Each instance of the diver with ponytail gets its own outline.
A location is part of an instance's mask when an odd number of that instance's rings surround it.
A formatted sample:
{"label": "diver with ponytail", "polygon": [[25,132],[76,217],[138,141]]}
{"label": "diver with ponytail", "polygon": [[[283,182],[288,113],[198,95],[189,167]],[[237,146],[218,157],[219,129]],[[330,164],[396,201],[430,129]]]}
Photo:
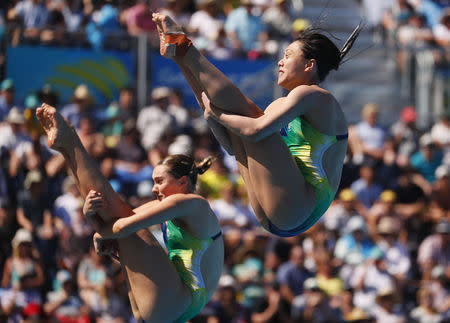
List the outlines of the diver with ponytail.
{"label": "diver with ponytail", "polygon": [[[222,271],[224,256],[223,241],[219,222],[206,199],[194,193],[198,175],[204,173],[211,165],[213,158],[209,157],[196,165],[192,157],[181,155],[168,156],[155,167],[152,175],[154,184],[152,190],[156,199],[133,209],[115,192],[98,167],[86,151],[73,127],[52,107],[44,103],[37,109],[36,114],[47,135],[49,146],[63,154],[81,194],[86,197],[83,212],[96,232],[93,237],[95,249],[99,254],[108,255],[119,261],[127,284],[130,303],[133,314],[137,322],[186,322],[200,312],[215,291]],[[162,226],[168,253],[163,248],[153,234],[148,228],[156,223]]]}
{"label": "diver with ponytail", "polygon": [[286,48],[283,58],[278,62],[278,85],[289,91],[288,95],[276,99],[263,110],[247,97],[220,71],[203,56],[175,22],[168,15],[153,13],[153,20],[157,26],[160,38],[160,53],[177,64],[187,80],[204,112],[204,116],[213,133],[227,152],[235,155],[239,170],[245,182],[250,202],[261,225],[273,234],[284,237],[298,235],[312,226],[328,208],[338,188],[347,146],[347,121],[337,100],[330,92],[320,86],[331,70],[337,70],[352,47],[362,28],[358,25],[340,50],[327,36],[315,29],[306,30]]}

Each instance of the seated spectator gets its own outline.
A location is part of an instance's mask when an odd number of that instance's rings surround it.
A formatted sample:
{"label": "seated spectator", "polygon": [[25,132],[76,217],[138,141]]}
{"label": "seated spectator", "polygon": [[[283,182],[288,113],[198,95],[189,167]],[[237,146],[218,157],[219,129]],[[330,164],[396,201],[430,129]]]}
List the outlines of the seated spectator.
{"label": "seated spectator", "polygon": [[166,87],[158,87],[153,90],[151,96],[153,104],[140,110],[137,120],[137,129],[140,131],[142,140],[142,146],[147,150],[154,148],[157,143],[161,140],[163,136],[168,134],[172,135],[177,132],[177,126],[175,117],[168,111],[169,105],[169,101],[170,89]]}
{"label": "seated spectator", "polygon": [[266,27],[260,16],[255,16],[252,11],[253,3],[256,0],[241,0],[240,2],[241,6],[231,11],[228,15],[225,24],[225,29],[227,36],[231,41],[232,47],[235,51],[237,56],[246,56],[250,53],[252,53],[256,56],[265,54],[266,46],[266,42],[268,38]]}
{"label": "seated spectator", "polygon": [[364,219],[358,215],[354,215],[347,223],[345,229],[346,234],[342,235],[337,241],[334,251],[334,255],[339,265],[342,265],[340,276],[347,282],[356,266],[363,264],[369,257],[374,247],[374,244],[368,235],[366,225]]}
{"label": "seated spectator", "polygon": [[398,280],[396,281],[403,286],[408,278],[411,267],[411,259],[410,254],[406,246],[399,241],[399,233],[401,228],[399,220],[391,216],[385,215],[380,220],[377,225],[376,244],[384,253],[387,264],[387,271]]}
{"label": "seated spectator", "polygon": [[194,12],[191,17],[188,25],[189,31],[194,37],[194,41],[198,38],[204,38],[208,43],[208,47],[214,47],[213,43],[215,42],[220,32],[223,28],[225,21],[225,16],[220,12],[219,3],[215,0],[206,0],[197,2],[197,11]]}
{"label": "seated spectator", "polygon": [[344,282],[336,274],[334,266],[331,262],[332,256],[326,249],[321,249],[315,251],[315,260],[317,272],[315,277],[317,281],[318,286],[328,297],[332,297],[336,296],[341,293],[344,289]]}
{"label": "seated spectator", "polygon": [[359,170],[360,178],[351,184],[350,188],[356,195],[358,199],[366,208],[370,208],[373,204],[379,197],[382,191],[381,185],[376,182],[375,177],[375,166],[373,162],[366,161],[361,165]]}
{"label": "seated spectator", "polygon": [[350,280],[350,286],[355,290],[354,301],[355,307],[359,307],[371,313],[376,303],[376,298],[379,293],[385,289],[395,289],[395,280],[389,273],[387,270],[387,263],[383,252],[379,248],[374,248],[372,251],[368,260],[358,266],[355,270]]}
{"label": "seated spectator", "polygon": [[304,290],[304,282],[309,278],[313,278],[313,273],[308,270],[304,267],[304,253],[302,247],[297,245],[291,249],[290,254],[289,261],[281,265],[278,270],[276,275],[276,279],[280,286],[280,293],[282,298],[287,304],[292,305],[295,297],[302,294]]}
{"label": "seated spectator", "polygon": [[446,216],[450,210],[450,199],[448,198],[450,195],[450,166],[446,165],[441,165],[436,169],[435,176],[436,180],[432,187],[430,198],[430,214],[432,218],[438,220],[446,217]]}
{"label": "seated spectator", "polygon": [[232,179],[229,172],[224,163],[223,157],[222,159],[221,157],[216,159],[210,168],[199,179],[199,188],[203,195],[204,196],[215,199],[219,198],[222,190]]}
{"label": "seated spectator", "polygon": [[152,8],[153,1],[139,0],[135,5],[127,9],[123,10],[120,14],[120,19],[123,25],[125,25],[129,34],[133,36],[137,36],[141,34],[150,33],[156,31],[156,24],[152,20],[152,12],[158,8]]}
{"label": "seated spectator", "polygon": [[21,277],[27,277],[27,286],[35,289],[39,291],[43,287],[44,281],[44,269],[41,263],[39,254],[33,242],[33,238],[30,232],[22,228],[18,229],[11,242],[12,250],[12,254],[6,261],[4,265],[1,285],[3,289],[11,288],[11,291],[20,289],[21,283]]}
{"label": "seated spectator", "polygon": [[170,16],[174,21],[177,24],[183,27],[184,28],[188,27],[189,23],[191,17],[188,11],[185,10],[186,4],[186,2],[173,0],[166,0],[166,5],[165,7],[160,9],[159,12],[162,14]]}
{"label": "seated spectator", "polygon": [[72,176],[67,176],[64,180],[62,184],[62,188],[63,194],[58,197],[54,202],[53,207],[55,218],[55,220],[62,221],[58,226],[60,232],[62,230],[61,226],[65,226],[72,229],[74,225],[78,216],[78,211],[82,202],[82,198],[74,180]]}
{"label": "seated spectator", "polygon": [[338,196],[325,213],[322,218],[323,218],[326,230],[335,231],[340,235],[344,234],[345,228],[348,221],[352,216],[359,215],[364,213],[366,208],[361,203],[357,198],[356,194],[349,188],[344,188],[338,195]]}
{"label": "seated spectator", "polygon": [[136,96],[134,88],[129,86],[121,89],[119,93],[118,105],[120,110],[119,119],[124,123],[129,120],[136,121],[137,115]]}
{"label": "seated spectator", "polygon": [[303,284],[304,293],[295,297],[292,303],[292,318],[297,321],[304,322],[313,322],[324,323],[336,320],[338,313],[330,307],[328,299],[324,293],[319,287],[316,278],[308,278]]}
{"label": "seated spectator", "polygon": [[57,287],[53,290],[47,293],[46,301],[43,307],[44,313],[50,318],[60,321],[73,321],[88,320],[88,309],[84,304],[77,292],[76,285],[74,280],[69,272],[65,270],[59,270],[56,275],[56,283]]}
{"label": "seated spectator", "polygon": [[106,151],[105,139],[99,128],[95,128],[95,121],[91,117],[87,115],[83,115],[80,119],[79,126],[77,130],[77,133],[84,147],[90,156],[97,160],[101,159],[105,155]]}
{"label": "seated spectator", "polygon": [[222,275],[219,281],[215,297],[212,298],[216,300],[211,302],[206,306],[211,313],[208,320],[219,322],[233,322],[234,320],[240,322],[250,322],[250,311],[240,303],[237,299],[238,287],[233,277],[228,275]]}
{"label": "seated spectator", "polygon": [[358,164],[364,160],[364,154],[376,160],[382,160],[384,153],[384,145],[387,133],[385,129],[378,124],[379,109],[376,104],[370,103],[364,106],[362,110],[362,121],[358,122],[356,125],[349,128],[349,144],[354,156],[354,162]]}
{"label": "seated spectator", "polygon": [[17,106],[15,96],[15,88],[14,83],[12,79],[5,79],[1,82],[0,87],[0,123],[5,120],[6,117],[10,111],[14,106]]}
{"label": "seated spectator", "polygon": [[276,54],[280,50],[280,46],[286,38],[290,36],[292,31],[292,25],[294,21],[295,16],[290,13],[289,6],[291,1],[287,0],[277,0],[275,3],[265,10],[262,16],[262,20],[267,26],[267,31],[269,39],[268,44],[270,43],[275,45],[270,50],[270,54]]}
{"label": "seated spectator", "polygon": [[86,115],[90,117],[93,120],[95,129],[98,129],[101,119],[98,113],[95,109],[95,102],[93,97],[88,87],[84,84],[80,84],[75,90],[72,98],[72,102],[63,106],[61,110],[61,114],[77,129],[79,128],[80,124],[81,118]]}
{"label": "seated spectator", "polygon": [[423,277],[430,277],[432,269],[437,265],[441,265],[445,268],[449,268],[450,260],[450,253],[448,249],[450,236],[450,223],[446,220],[441,220],[436,226],[433,234],[427,237],[420,245],[418,251],[417,261],[420,267]]}
{"label": "seated spectator", "polygon": [[7,322],[16,322],[39,321],[43,318],[41,314],[43,301],[39,290],[33,286],[33,277],[28,274],[20,274],[18,277],[18,285],[15,287],[11,287],[5,290],[0,293],[0,299],[1,315],[5,315],[7,319]]}
{"label": "seated spectator", "polygon": [[444,321],[444,316],[437,312],[433,304],[433,295],[427,288],[423,287],[417,292],[417,300],[418,306],[410,311],[410,315],[412,322],[417,323],[440,323]]}
{"label": "seated spectator", "polygon": [[237,188],[232,182],[228,182],[222,189],[220,196],[220,198],[211,201],[211,207],[218,217],[222,228],[225,232],[229,227],[242,228],[250,228],[256,225],[254,221],[254,215],[249,212],[251,211],[247,208],[239,201],[237,193]]}
{"label": "seated spectator", "polygon": [[110,149],[115,147],[120,138],[122,133],[123,123],[120,119],[120,108],[116,102],[111,102],[105,111],[105,118],[104,123],[102,127],[102,131],[101,132],[105,139],[105,143],[106,147]]}
{"label": "seated spectator", "polygon": [[450,166],[450,112],[444,112],[441,116],[439,121],[434,124],[431,129],[430,133],[434,143],[442,150],[444,154],[443,161],[446,164]]}
{"label": "seated spectator", "polygon": [[79,264],[77,272],[77,284],[79,288],[80,297],[87,306],[95,313],[100,313],[102,309],[102,296],[105,292],[107,276],[107,268],[105,264],[105,259],[101,256],[97,254],[93,246],[91,246],[88,254],[83,258]]}
{"label": "seated spectator", "polygon": [[392,287],[387,287],[378,291],[375,299],[376,305],[370,309],[371,314],[373,315],[377,322],[407,323],[406,317],[401,308],[398,307],[399,303],[399,299],[395,291]]}
{"label": "seated spectator", "polygon": [[437,168],[442,164],[443,156],[442,151],[437,147],[429,133],[425,133],[419,140],[420,150],[413,154],[410,159],[410,163],[411,167],[417,171],[418,175],[416,181],[427,194],[431,194],[431,185],[435,180],[435,172]]}
{"label": "seated spectator", "polygon": [[0,125],[0,156],[8,159],[11,154],[19,145],[30,141],[29,135],[26,132],[24,128],[25,119],[23,115],[17,107],[13,107],[9,112],[6,119],[6,123]]}

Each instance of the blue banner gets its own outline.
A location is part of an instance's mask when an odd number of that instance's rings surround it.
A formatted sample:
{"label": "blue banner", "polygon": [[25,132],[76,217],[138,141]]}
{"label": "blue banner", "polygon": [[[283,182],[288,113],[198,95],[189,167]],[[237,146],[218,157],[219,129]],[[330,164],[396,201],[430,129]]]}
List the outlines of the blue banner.
{"label": "blue banner", "polygon": [[[209,60],[220,70],[248,97],[263,109],[274,100],[274,86],[276,86],[276,72],[278,68],[276,63],[272,60],[261,60],[251,61],[242,59],[222,60],[213,60]],[[193,93],[183,75],[177,65],[169,59],[162,57],[158,54],[151,55],[151,56],[151,83],[153,87],[160,86],[167,86],[171,88],[178,88],[183,92],[186,105],[199,107]]]}
{"label": "blue banner", "polygon": [[61,102],[66,102],[70,100],[74,90],[82,82],[88,86],[95,99],[97,104],[105,105],[114,100],[118,99],[119,90],[123,87],[135,83],[135,55],[131,52],[117,52],[113,51],[97,52],[88,49],[66,48],[29,47],[22,46],[7,48],[6,67],[6,76],[13,79],[16,89],[16,97],[22,101],[29,93],[41,90],[44,84],[49,84],[58,92]]}

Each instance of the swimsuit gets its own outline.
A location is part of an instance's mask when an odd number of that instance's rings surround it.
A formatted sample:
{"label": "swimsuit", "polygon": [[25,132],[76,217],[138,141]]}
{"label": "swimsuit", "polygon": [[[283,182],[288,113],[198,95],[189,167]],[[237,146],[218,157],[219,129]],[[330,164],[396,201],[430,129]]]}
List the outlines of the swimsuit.
{"label": "swimsuit", "polygon": [[177,323],[186,322],[200,312],[208,300],[207,292],[201,271],[201,260],[204,253],[213,242],[221,236],[221,232],[208,239],[200,239],[193,236],[188,232],[175,224],[170,220],[165,223],[161,224],[161,229],[163,233],[165,243],[168,249],[170,259],[174,265],[182,281],[190,290],[192,297],[191,303],[187,310],[175,321]]}
{"label": "swimsuit", "polygon": [[293,120],[285,127],[280,130],[280,134],[290,151],[299,169],[307,182],[313,186],[316,197],[316,205],[310,216],[296,228],[288,230],[284,230],[277,228],[269,219],[269,231],[272,233],[282,237],[288,237],[297,235],[305,231],[313,225],[323,214],[328,208],[334,198],[334,192],[329,183],[322,165],[322,158],[326,150],[332,145],[340,140],[344,140],[348,138],[348,134],[333,136],[321,133],[314,128],[306,121],[299,116]]}

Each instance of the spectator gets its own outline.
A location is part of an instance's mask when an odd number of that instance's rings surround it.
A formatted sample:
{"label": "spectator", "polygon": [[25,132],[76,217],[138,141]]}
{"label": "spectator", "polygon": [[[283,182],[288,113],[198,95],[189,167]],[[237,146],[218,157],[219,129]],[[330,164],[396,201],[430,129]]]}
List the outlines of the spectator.
{"label": "spectator", "polygon": [[13,20],[18,18],[21,19],[24,27],[24,37],[31,40],[36,40],[39,38],[40,30],[46,25],[48,17],[48,12],[45,5],[44,1],[40,0],[21,0],[16,4],[14,8],[10,9],[8,13],[8,19]]}
{"label": "spectator", "polygon": [[116,102],[112,102],[105,111],[105,121],[102,127],[102,131],[101,132],[105,139],[105,144],[109,149],[114,148],[117,144],[119,140],[122,133],[123,123],[120,119],[120,108]]}
{"label": "spectator", "polygon": [[194,34],[194,39],[201,38],[205,39],[208,43],[208,47],[215,47],[213,44],[216,40],[218,36],[223,28],[225,21],[225,17],[221,14],[218,1],[216,0],[205,0],[197,3],[198,10],[192,14],[188,25],[190,33]]}
{"label": "spectator", "polygon": [[450,239],[450,223],[446,220],[442,220],[435,226],[435,233],[427,237],[420,245],[418,250],[417,261],[424,277],[426,278],[430,277],[432,269],[437,265],[441,265],[445,268],[449,268],[450,260],[449,237]]}
{"label": "spectator", "polygon": [[308,270],[304,267],[304,253],[302,247],[297,245],[291,249],[290,254],[289,261],[281,265],[278,270],[276,276],[277,281],[280,285],[280,293],[282,298],[287,304],[291,305],[295,298],[297,296],[302,294],[304,290],[304,282],[309,278],[313,277],[313,273]]}
{"label": "spectator", "polygon": [[3,271],[2,282],[2,288],[11,288],[11,292],[20,289],[21,281],[21,277],[27,277],[26,285],[39,291],[44,283],[44,269],[41,263],[38,252],[33,242],[33,238],[31,233],[25,229],[18,229],[11,242],[12,248],[12,255],[6,260]]}
{"label": "spectator", "polygon": [[106,291],[107,269],[105,263],[105,259],[101,256],[97,254],[93,246],[91,246],[88,254],[83,258],[79,264],[77,272],[77,282],[79,289],[81,298],[86,305],[88,305],[89,309],[98,314],[102,311],[102,297]]}
{"label": "spectator", "polygon": [[80,119],[78,128],[77,133],[83,145],[88,153],[95,159],[99,160],[105,155],[106,151],[105,139],[99,128],[96,127],[95,122],[90,115],[82,115]]}
{"label": "spectator", "polygon": [[435,144],[430,134],[426,133],[421,137],[419,142],[420,150],[412,155],[410,159],[410,164],[418,173],[416,181],[422,188],[427,194],[431,193],[431,185],[435,180],[435,172],[437,167],[441,165],[443,158],[442,152],[440,150]]}
{"label": "spectator", "polygon": [[292,30],[293,18],[294,16],[290,14],[289,9],[290,0],[277,0],[274,5],[265,10],[262,16],[262,20],[267,26],[267,31],[269,39],[275,44],[275,48],[271,50],[271,54],[275,54],[278,50],[280,45],[287,37],[291,35]]}
{"label": "spectator", "polygon": [[418,146],[419,139],[422,133],[416,126],[416,121],[417,115],[414,107],[410,106],[405,106],[401,112],[400,119],[391,126],[390,132],[393,137],[398,150],[397,164],[401,167],[404,167],[408,165],[410,156],[417,150]]}
{"label": "spectator", "polygon": [[444,112],[441,116],[439,121],[432,126],[430,133],[434,143],[440,148],[442,149],[444,154],[444,158],[443,162],[450,166],[450,112]]}
{"label": "spectator", "polygon": [[365,208],[357,198],[356,194],[349,188],[345,188],[338,194],[338,198],[334,201],[326,212],[323,216],[324,223],[327,230],[332,231],[336,231],[339,236],[345,234],[345,228],[347,223],[351,217],[365,213]]}
{"label": "spectator", "polygon": [[423,287],[417,292],[418,306],[411,310],[410,315],[413,323],[440,323],[444,321],[444,317],[435,310],[433,303],[433,295],[427,288]]}
{"label": "spectator", "polygon": [[12,79],[6,79],[1,82],[0,87],[0,123],[5,120],[5,118],[13,107],[14,107],[16,103],[15,96],[15,87]]}
{"label": "spectator", "polygon": [[88,320],[88,310],[79,296],[77,292],[75,283],[69,271],[61,270],[56,273],[56,282],[57,287],[52,291],[47,294],[45,303],[43,309],[47,316],[61,322],[68,321],[66,322],[73,321],[78,322],[84,320],[84,321]]}
{"label": "spectator", "polygon": [[142,34],[155,32],[156,26],[152,19],[152,11],[157,9],[151,7],[152,1],[142,0],[138,0],[135,5],[127,9],[122,11],[120,15],[120,19],[122,23],[126,26],[127,30],[130,35],[135,36]]}
{"label": "spectator", "polygon": [[42,299],[38,290],[34,288],[32,282],[34,278],[28,274],[20,274],[18,278],[19,284],[15,287],[11,287],[2,292],[0,296],[1,315],[5,315],[8,323],[12,323],[27,322],[27,319],[31,321],[39,321],[41,317]]}
{"label": "spectator", "polygon": [[433,34],[435,40],[438,45],[444,47],[444,48],[449,46],[450,44],[450,9],[445,9],[447,10],[444,10],[440,19],[439,23],[434,26],[432,30]]}
{"label": "spectator", "polygon": [[86,26],[86,33],[88,41],[95,50],[99,50],[103,48],[108,46],[108,38],[112,36],[116,36],[120,35],[121,29],[119,22],[119,14],[118,9],[114,6],[112,2],[108,1],[105,2],[102,1],[98,2],[94,2],[94,11],[91,16],[90,20]]}
{"label": "spectator", "polygon": [[135,90],[131,87],[125,87],[120,90],[118,102],[119,110],[120,108],[119,119],[124,123],[130,119],[136,121],[137,116],[137,112],[136,99]]}
{"label": "spectator", "polygon": [[355,267],[364,263],[369,257],[372,251],[374,244],[367,233],[367,228],[364,219],[358,215],[354,215],[347,223],[345,228],[346,234],[342,235],[337,241],[334,251],[334,255],[339,265],[342,265],[340,276],[344,279],[346,283],[352,274]]}
{"label": "spectator", "polygon": [[448,197],[450,196],[450,166],[444,165],[440,165],[436,170],[435,174],[436,180],[433,185],[430,197],[430,209],[429,209],[431,217],[438,220],[446,217],[446,216],[450,210],[450,201]]}
{"label": "spectator", "polygon": [[395,289],[395,282],[392,276],[387,272],[387,263],[383,252],[379,248],[374,248],[371,253],[369,259],[355,269],[354,273],[350,280],[350,284],[355,291],[354,300],[355,306],[371,312],[376,303],[376,298],[379,293],[385,289]]}
{"label": "spectator", "polygon": [[173,115],[168,111],[169,103],[168,99],[170,94],[170,89],[166,87],[158,87],[152,90],[151,98],[152,96],[153,105],[141,109],[138,115],[137,122],[137,127],[141,134],[142,142],[143,147],[147,150],[154,148],[156,144],[160,141],[163,136],[168,134],[172,135],[176,133],[177,129],[176,121]]}
{"label": "spectator", "polygon": [[236,283],[233,278],[227,275],[223,275],[219,281],[215,299],[217,299],[206,306],[211,309],[211,314],[207,322],[218,322],[220,323],[231,322],[251,323],[250,311],[240,304],[237,299],[237,288]]}
{"label": "spectator", "polygon": [[406,317],[400,308],[396,307],[399,301],[395,291],[392,287],[387,287],[387,288],[379,290],[376,297],[376,306],[371,309],[371,313],[375,318],[377,323],[387,322],[398,323],[406,323]]}
{"label": "spectator", "polygon": [[24,127],[25,119],[23,115],[17,107],[13,107],[9,112],[6,119],[6,124],[0,125],[0,156],[9,158],[9,155],[21,144],[25,142],[29,142],[30,138],[25,131]]}
{"label": "spectator", "polygon": [[62,222],[58,226],[60,232],[62,229],[62,225],[75,231],[79,231],[74,227],[77,221],[77,218],[79,215],[78,211],[82,202],[82,198],[74,180],[72,176],[68,175],[64,180],[62,184],[62,188],[63,194],[56,198],[53,204],[53,208],[55,219]]}
{"label": "spectator", "polygon": [[308,278],[303,285],[304,293],[294,298],[292,306],[292,319],[304,322],[324,323],[336,320],[337,314],[330,306],[327,298],[323,292],[319,287],[315,278]]}
{"label": "spectator", "polygon": [[93,97],[88,87],[84,84],[81,84],[76,87],[72,99],[72,103],[62,106],[61,113],[77,130],[80,125],[81,117],[86,115],[90,117],[94,122],[94,128],[97,129],[100,123],[100,117],[96,113],[94,106],[95,102]]}
{"label": "spectator", "polygon": [[360,178],[351,184],[350,188],[356,195],[358,199],[366,208],[370,208],[373,204],[379,197],[382,191],[381,185],[376,182],[375,177],[375,166],[373,162],[366,161],[361,165],[359,170]]}
{"label": "spectator", "polygon": [[357,163],[361,163],[365,154],[376,160],[380,160],[383,158],[384,148],[384,144],[386,140],[386,130],[378,124],[378,119],[379,111],[378,106],[372,103],[369,103],[364,106],[362,110],[362,120],[354,126],[349,128],[349,143],[354,155],[354,161]]}
{"label": "spectator", "polygon": [[164,14],[170,16],[174,21],[176,23],[184,28],[188,27],[190,19],[191,18],[189,13],[185,11],[186,3],[185,1],[167,0],[166,1],[166,7],[158,11],[162,14]]}
{"label": "spectator", "polygon": [[317,272],[316,273],[316,278],[318,286],[328,297],[334,297],[341,293],[344,289],[344,282],[336,275],[336,271],[330,259],[332,259],[332,255],[328,251],[324,249],[320,249],[315,251],[315,260]]}
{"label": "spectator", "polygon": [[221,193],[219,198],[211,201],[211,207],[218,217],[222,228],[225,232],[229,227],[242,228],[251,228],[257,224],[251,219],[255,216],[249,212],[251,211],[247,208],[239,201],[237,193],[237,188],[232,182],[228,182],[222,189]]}
{"label": "spectator", "polygon": [[265,25],[261,19],[261,17],[253,15],[252,10],[254,0],[241,0],[240,2],[241,6],[231,11],[228,15],[225,24],[225,30],[234,50],[235,50],[237,56],[246,56],[253,53],[253,55],[264,55],[265,53],[266,42],[268,38]]}
{"label": "spectator", "polygon": [[403,286],[408,278],[411,266],[411,260],[409,252],[406,246],[400,242],[398,237],[401,227],[400,222],[391,216],[383,216],[380,220],[377,227],[377,246],[384,252],[387,264],[387,271]]}

